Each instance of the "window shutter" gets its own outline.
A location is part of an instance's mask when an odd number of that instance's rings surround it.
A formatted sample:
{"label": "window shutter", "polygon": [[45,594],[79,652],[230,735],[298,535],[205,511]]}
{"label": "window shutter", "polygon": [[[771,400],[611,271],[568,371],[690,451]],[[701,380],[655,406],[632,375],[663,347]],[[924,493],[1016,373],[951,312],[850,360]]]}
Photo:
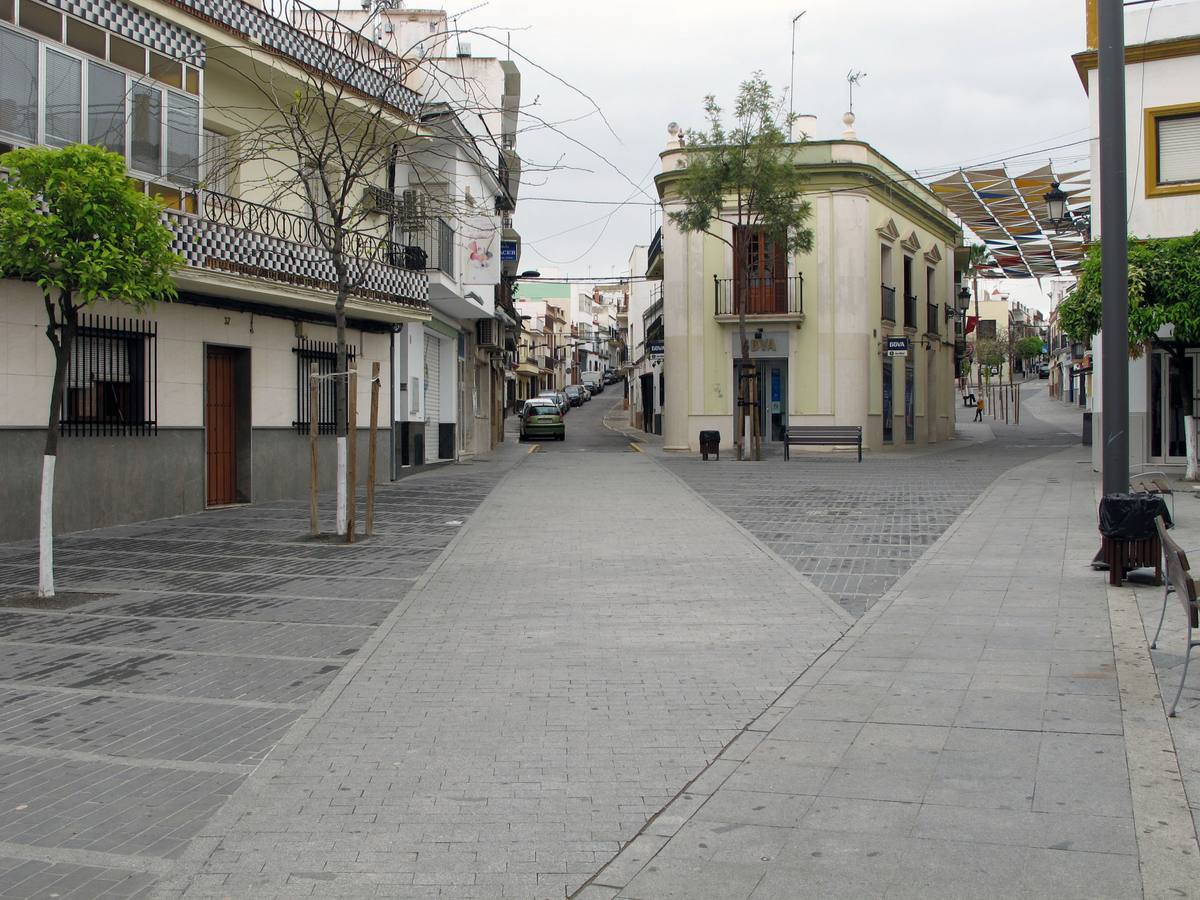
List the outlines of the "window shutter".
{"label": "window shutter", "polygon": [[1157,123],[1158,135],[1158,184],[1200,182],[1200,115],[1192,115],[1158,119]]}

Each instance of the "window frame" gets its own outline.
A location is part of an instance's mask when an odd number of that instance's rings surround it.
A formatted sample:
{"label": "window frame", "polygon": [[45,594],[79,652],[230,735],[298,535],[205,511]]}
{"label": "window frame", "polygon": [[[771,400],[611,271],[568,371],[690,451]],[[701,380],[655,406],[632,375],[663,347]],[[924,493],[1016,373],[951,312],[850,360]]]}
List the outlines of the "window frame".
{"label": "window frame", "polygon": [[[198,186],[203,178],[199,176],[194,183],[170,174],[168,164],[170,142],[169,111],[172,93],[197,105],[196,133],[202,136],[204,129],[203,74],[198,74],[196,83],[201,93],[194,94],[185,88],[178,88],[145,75],[136,73],[106,57],[98,57],[65,42],[66,20],[76,18],[60,10],[56,10],[63,18],[62,36],[57,40],[13,22],[0,19],[0,27],[37,44],[37,84],[34,93],[37,105],[33,140],[7,131],[0,132],[0,139],[16,146],[64,146],[58,143],[51,144],[47,139],[46,71],[48,54],[52,52],[77,61],[80,65],[80,144],[92,144],[89,116],[90,104],[89,76],[92,66],[98,65],[124,77],[124,156],[129,176],[148,185],[151,192],[155,183],[175,189],[182,195]],[[135,86],[158,92],[160,116],[160,163],[158,172],[149,172],[135,165],[132,156],[132,97]],[[203,148],[201,144],[196,165],[198,176],[203,174]],[[111,45],[110,37],[120,37],[101,28],[106,37],[106,49]],[[189,66],[180,60],[186,84]],[[135,44],[149,57],[150,49],[140,44]]]}
{"label": "window frame", "polygon": [[1159,170],[1158,123],[1160,119],[1166,119],[1195,116],[1200,117],[1200,102],[1187,103],[1148,108],[1144,109],[1145,183],[1145,197],[1150,198],[1155,197],[1200,194],[1200,179],[1186,182],[1159,183]]}

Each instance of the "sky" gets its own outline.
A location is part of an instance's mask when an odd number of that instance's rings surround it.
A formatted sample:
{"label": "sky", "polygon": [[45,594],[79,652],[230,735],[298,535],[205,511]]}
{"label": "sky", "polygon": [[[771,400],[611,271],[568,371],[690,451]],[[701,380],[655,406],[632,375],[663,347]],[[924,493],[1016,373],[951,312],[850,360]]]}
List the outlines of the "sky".
{"label": "sky", "polygon": [[[515,222],[523,240],[521,267],[549,274],[598,278],[626,272],[632,246],[648,243],[657,224],[652,177],[660,170],[658,154],[666,145],[668,123],[703,125],[703,97],[710,92],[730,107],[739,83],[759,68],[781,91],[788,88],[793,16],[804,11],[795,28],[795,112],[817,115],[816,139],[840,137],[847,100],[847,75],[852,69],[867,73],[854,93],[857,135],[906,170],[922,175],[1026,153],[1008,163],[1014,172],[1035,168],[1049,159],[1086,166],[1088,114],[1085,94],[1069,57],[1085,45],[1084,0],[1011,0],[999,5],[978,0],[739,0],[735,4],[692,0],[565,2],[561,0],[494,0],[472,10],[472,0],[460,0],[445,7],[461,28],[476,29],[496,39],[472,38],[475,55],[504,55],[507,42],[522,73],[523,118],[517,148],[526,165]],[[601,204],[629,199],[639,204],[620,207]],[[1015,291],[1024,298],[1037,291],[1032,285]]]}

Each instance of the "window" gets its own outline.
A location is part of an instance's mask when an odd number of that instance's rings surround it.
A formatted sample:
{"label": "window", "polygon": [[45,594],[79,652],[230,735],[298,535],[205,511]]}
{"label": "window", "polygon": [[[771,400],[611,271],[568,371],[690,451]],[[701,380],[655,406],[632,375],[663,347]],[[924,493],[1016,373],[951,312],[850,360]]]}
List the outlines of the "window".
{"label": "window", "polygon": [[37,140],[38,97],[38,41],[0,27],[0,132],[30,143]]}
{"label": "window", "polygon": [[886,443],[892,443],[893,437],[893,359],[884,357],[882,364],[882,440]]}
{"label": "window", "polygon": [[[335,373],[337,365],[336,343],[315,341],[299,338],[293,351],[297,360],[297,414],[292,426],[300,433],[306,434],[310,432],[312,411],[309,379],[312,364],[316,364],[319,377],[316,415],[319,434],[334,434],[336,430],[336,413],[337,391],[341,389],[343,402],[346,398],[346,380],[329,377]],[[355,353],[354,347],[347,345],[347,365],[354,363]],[[414,383],[414,398],[416,388]]]}
{"label": "window", "polygon": [[45,116],[45,143],[60,147],[81,142],[82,135],[82,62],[76,58],[48,49],[46,53],[44,94]]}
{"label": "window", "polygon": [[131,93],[130,138],[131,148],[131,167],[137,170],[156,174],[161,171],[162,159],[162,123],[161,94],[158,89],[142,84],[134,83]]}
{"label": "window", "polygon": [[90,61],[88,67],[88,143],[125,155],[125,76],[116,70]]}
{"label": "window", "polygon": [[106,46],[106,33],[102,30],[73,18],[67,17],[66,22],[66,43],[70,46],[93,55],[102,59],[107,57]]}
{"label": "window", "polygon": [[175,181],[190,185],[196,184],[199,180],[200,134],[199,125],[199,104],[196,100],[174,92],[167,92],[167,176]]}
{"label": "window", "polygon": [[1200,103],[1146,109],[1145,115],[1146,157],[1146,196],[1200,193]]}
{"label": "window", "polygon": [[124,320],[113,317],[83,314],[80,318],[66,377],[60,423],[61,433],[69,435],[123,435],[156,433],[156,380],[157,374],[156,323],[139,320]]}
{"label": "window", "polygon": [[20,7],[20,26],[61,42],[63,34],[63,17],[60,13],[32,0],[21,0]]}
{"label": "window", "polygon": [[231,138],[218,132],[206,129],[203,132],[204,147],[203,151],[205,188],[213,192],[228,195],[232,193],[236,172],[236,166],[233,150],[233,142]]}

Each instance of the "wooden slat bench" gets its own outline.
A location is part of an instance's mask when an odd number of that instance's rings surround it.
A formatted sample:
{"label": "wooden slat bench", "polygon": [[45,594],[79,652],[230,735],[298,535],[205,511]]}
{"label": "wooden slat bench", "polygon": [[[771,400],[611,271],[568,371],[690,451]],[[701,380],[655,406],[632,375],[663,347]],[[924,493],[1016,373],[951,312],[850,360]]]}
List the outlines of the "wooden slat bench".
{"label": "wooden slat bench", "polygon": [[862,461],[862,426],[818,425],[816,426],[787,426],[784,435],[784,458],[790,459],[789,446],[856,446],[858,453],[858,462]]}

